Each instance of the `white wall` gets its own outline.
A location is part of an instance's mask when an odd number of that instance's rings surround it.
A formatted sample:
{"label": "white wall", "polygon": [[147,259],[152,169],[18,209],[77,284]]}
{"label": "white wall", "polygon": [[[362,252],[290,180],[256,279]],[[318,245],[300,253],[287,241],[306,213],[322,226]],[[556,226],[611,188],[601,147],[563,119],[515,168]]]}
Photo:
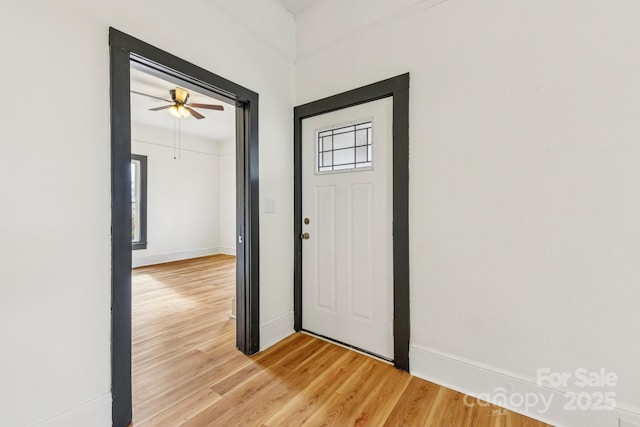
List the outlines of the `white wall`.
{"label": "white wall", "polygon": [[[637,24],[640,3],[629,0],[504,1],[496,0],[402,1],[393,6],[383,1],[355,0],[344,7],[341,0],[326,0],[297,17],[297,105],[406,72],[411,72],[410,169],[411,362],[414,373],[471,393],[487,393],[510,382],[518,394],[535,390],[536,368],[573,372],[578,368],[605,368],[618,374],[618,385],[613,390],[619,407],[640,416],[640,310],[640,203],[636,183],[640,182],[640,55],[640,28]],[[546,414],[530,414],[568,425],[617,426],[616,414],[605,411],[564,411],[561,406]],[[569,383],[568,390],[593,392]],[[355,17],[353,11],[361,11],[366,19]],[[566,397],[555,394],[558,405]]]}
{"label": "white wall", "polygon": [[219,246],[220,252],[235,255],[236,250],[236,172],[235,139],[230,139],[222,142],[218,145],[219,153],[219,202],[220,206],[219,227]]}
{"label": "white wall", "polygon": [[[0,29],[0,45],[6,65],[1,73],[13,101],[0,104],[0,123],[4,132],[0,165],[0,257],[2,264],[0,271],[0,425],[26,426],[42,422],[46,425],[110,425],[110,146],[108,26],[114,27],[260,93],[260,163],[261,193],[278,199],[280,210],[261,222],[261,291],[270,297],[261,299],[261,323],[267,326],[269,321],[291,311],[292,263],[292,108],[294,100],[294,59],[274,45],[294,46],[290,36],[293,19],[277,5],[264,8],[264,19],[276,22],[279,29],[264,38],[207,0],[188,0],[177,3],[169,0],[109,1],[56,0],[31,2],[5,1],[0,4],[4,23]],[[178,15],[188,28],[197,28],[199,43],[193,43],[193,31],[168,31]],[[246,0],[248,4],[265,3],[257,0]]]}
{"label": "white wall", "polygon": [[[227,175],[235,172],[235,152],[232,137],[229,151],[229,141],[215,141],[184,134],[181,138],[181,148],[176,155],[173,145],[174,135],[172,131],[136,123],[132,123],[132,153],[146,155],[148,164],[147,183],[148,192],[147,209],[147,248],[133,251],[133,267],[221,253],[235,254],[235,245],[229,245],[227,234],[235,235],[235,177],[230,181]],[[226,239],[224,248],[221,241],[224,229]],[[220,152],[224,145],[224,155]]]}

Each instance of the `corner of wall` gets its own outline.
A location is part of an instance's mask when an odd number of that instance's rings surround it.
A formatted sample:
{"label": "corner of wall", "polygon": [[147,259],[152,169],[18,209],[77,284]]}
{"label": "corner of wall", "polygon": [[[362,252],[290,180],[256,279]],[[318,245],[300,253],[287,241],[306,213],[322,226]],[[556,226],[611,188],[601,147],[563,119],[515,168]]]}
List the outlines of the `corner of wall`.
{"label": "corner of wall", "polygon": [[290,335],[294,333],[294,311],[290,311],[262,324],[260,332],[260,350],[262,351],[270,347]]}

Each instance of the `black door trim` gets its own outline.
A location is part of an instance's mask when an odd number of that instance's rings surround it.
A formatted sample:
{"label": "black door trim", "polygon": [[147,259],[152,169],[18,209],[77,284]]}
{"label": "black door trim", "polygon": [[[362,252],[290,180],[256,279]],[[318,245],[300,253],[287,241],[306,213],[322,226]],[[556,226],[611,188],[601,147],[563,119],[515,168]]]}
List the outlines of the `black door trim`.
{"label": "black door trim", "polygon": [[408,208],[409,178],[408,164],[409,156],[409,87],[410,77],[408,73],[353,90],[295,107],[294,112],[294,273],[294,298],[295,330],[299,332],[303,329],[302,320],[302,242],[300,238],[302,231],[302,162],[301,158],[302,136],[302,120],[308,118],[387,97],[393,97],[393,229],[394,325],[394,364],[396,368],[409,371],[410,314],[409,309],[409,212]]}
{"label": "black door trim", "polygon": [[258,94],[252,91],[110,27],[111,135],[112,256],[112,420],[114,427],[128,426],[132,418],[131,359],[131,217],[129,176],[131,153],[130,78],[130,67],[136,63],[163,73],[164,78],[177,81],[188,88],[201,90],[236,105],[236,174],[237,226],[238,236],[243,236],[243,243],[237,243],[237,347],[246,354],[259,352],[259,208],[258,141]]}

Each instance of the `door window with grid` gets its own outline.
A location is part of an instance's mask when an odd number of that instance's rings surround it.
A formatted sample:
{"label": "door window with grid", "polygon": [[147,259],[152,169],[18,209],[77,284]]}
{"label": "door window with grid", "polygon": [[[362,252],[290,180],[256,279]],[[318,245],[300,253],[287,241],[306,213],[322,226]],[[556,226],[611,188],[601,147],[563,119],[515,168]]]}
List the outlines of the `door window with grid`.
{"label": "door window with grid", "polygon": [[362,168],[368,168],[372,166],[372,121],[366,121],[354,124],[341,126],[317,132],[317,172],[345,171]]}

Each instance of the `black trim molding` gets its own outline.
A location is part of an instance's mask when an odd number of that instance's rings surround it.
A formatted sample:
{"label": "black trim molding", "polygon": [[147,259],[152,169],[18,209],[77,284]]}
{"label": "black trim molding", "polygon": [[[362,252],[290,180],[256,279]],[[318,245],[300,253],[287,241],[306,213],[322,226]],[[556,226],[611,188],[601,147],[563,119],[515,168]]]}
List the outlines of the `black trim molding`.
{"label": "black trim molding", "polygon": [[135,154],[131,154],[131,161],[139,161],[140,173],[139,179],[140,193],[140,197],[137,201],[140,214],[140,220],[137,225],[140,231],[140,238],[136,241],[132,241],[132,250],[140,250],[147,249],[147,156]]}
{"label": "black trim molding", "polygon": [[161,74],[164,79],[175,82],[188,89],[199,91],[236,105],[236,144],[237,256],[236,260],[237,280],[236,290],[237,304],[236,336],[237,347],[246,354],[259,352],[259,193],[258,154],[258,94],[226,79],[110,27],[109,31],[111,98],[111,175],[112,221],[112,420],[114,427],[128,426],[132,418],[131,361],[131,270],[132,266],[131,239],[131,196],[130,173],[131,150],[130,67],[144,67],[145,71],[154,74]]}
{"label": "black trim molding", "polygon": [[409,206],[408,202],[409,184],[409,90],[410,77],[407,73],[366,86],[316,101],[295,107],[294,112],[294,313],[294,329],[299,332],[303,329],[302,320],[302,243],[299,237],[302,232],[302,164],[301,156],[302,138],[302,123],[304,119],[357,105],[393,96],[393,245],[394,345],[394,366],[399,369],[409,371],[409,351],[410,329],[409,296]]}

